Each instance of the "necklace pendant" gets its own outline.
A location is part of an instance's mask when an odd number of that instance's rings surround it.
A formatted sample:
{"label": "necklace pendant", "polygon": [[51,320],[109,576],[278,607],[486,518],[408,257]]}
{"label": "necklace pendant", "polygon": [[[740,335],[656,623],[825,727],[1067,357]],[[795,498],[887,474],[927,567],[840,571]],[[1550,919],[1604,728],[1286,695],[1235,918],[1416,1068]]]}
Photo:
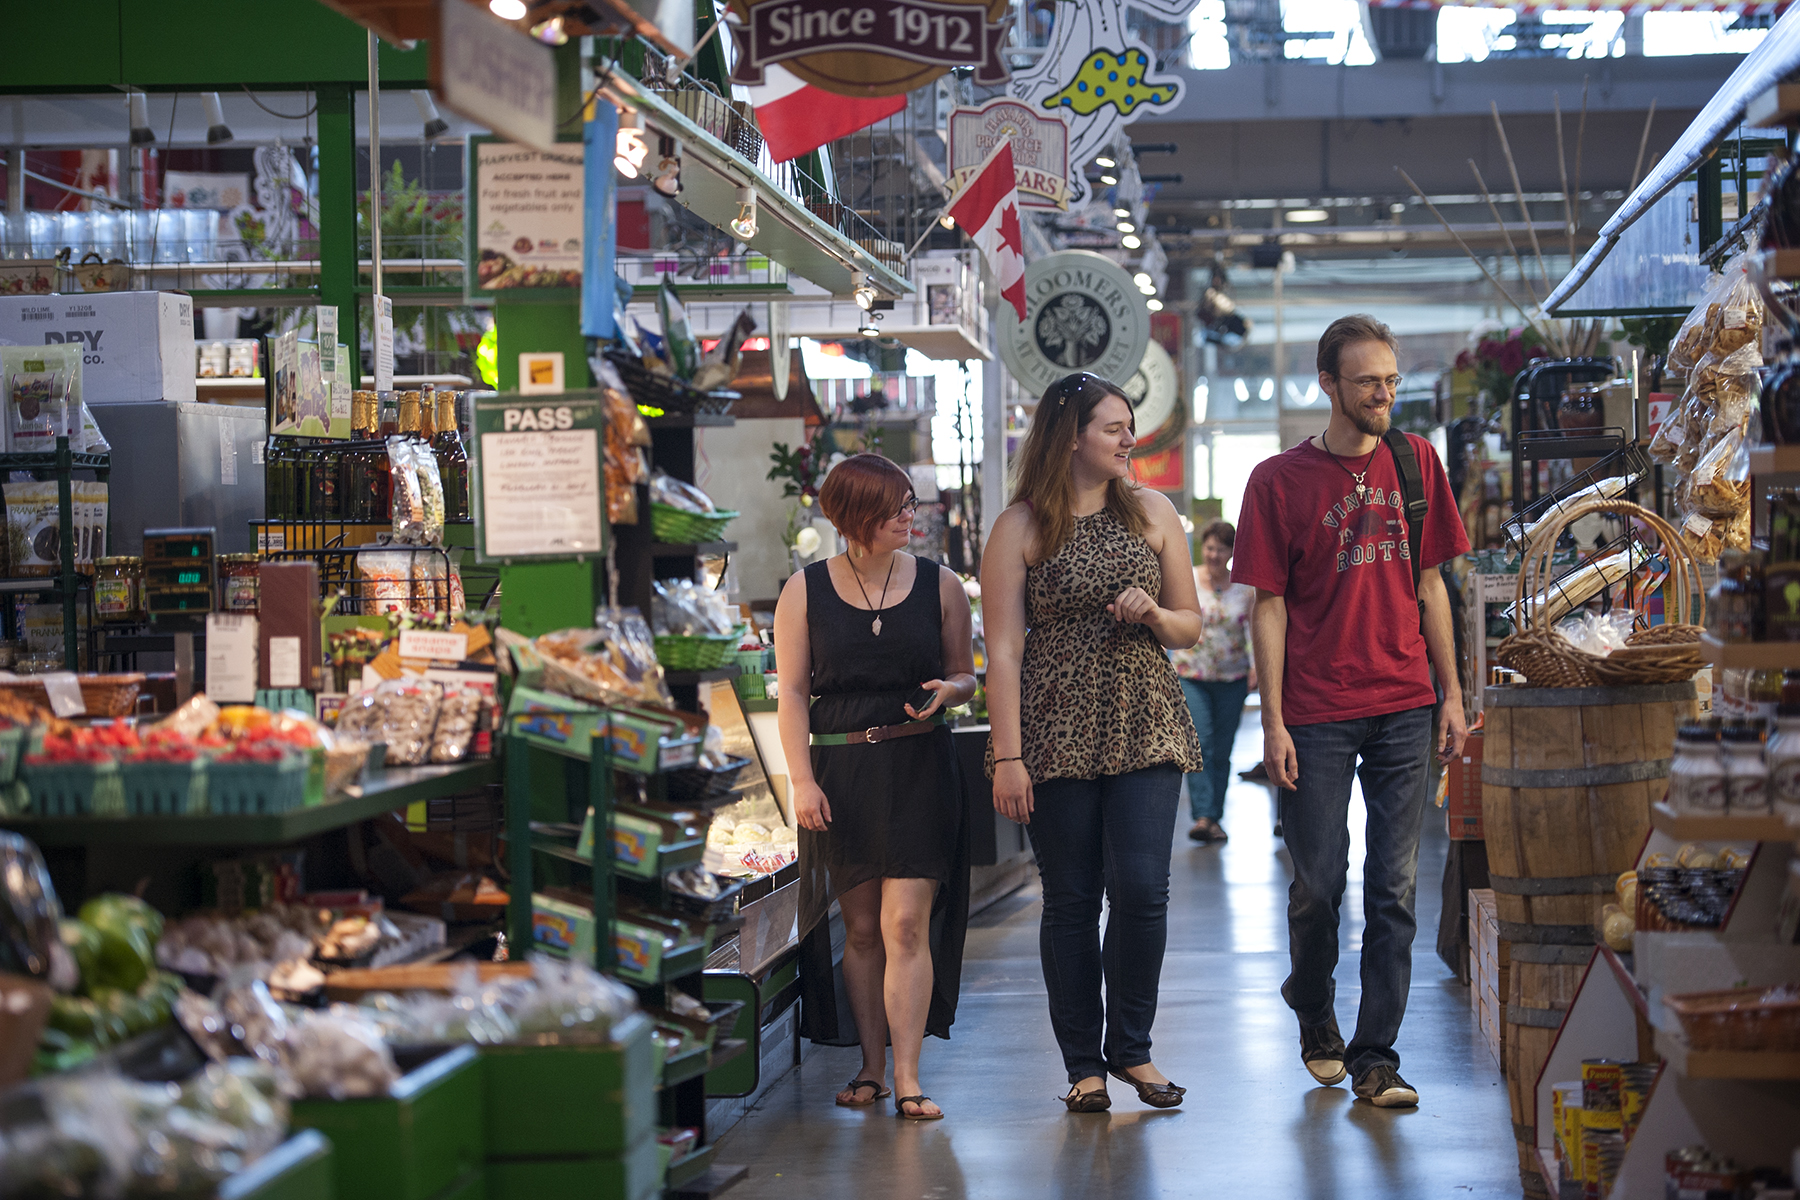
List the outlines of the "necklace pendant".
{"label": "necklace pendant", "polygon": [[872,632],[875,636],[880,636],[882,623],[878,615],[873,621],[871,626]]}
{"label": "necklace pendant", "polygon": [[1356,486],[1356,491],[1359,503],[1365,501],[1368,489],[1366,484],[1359,482]]}

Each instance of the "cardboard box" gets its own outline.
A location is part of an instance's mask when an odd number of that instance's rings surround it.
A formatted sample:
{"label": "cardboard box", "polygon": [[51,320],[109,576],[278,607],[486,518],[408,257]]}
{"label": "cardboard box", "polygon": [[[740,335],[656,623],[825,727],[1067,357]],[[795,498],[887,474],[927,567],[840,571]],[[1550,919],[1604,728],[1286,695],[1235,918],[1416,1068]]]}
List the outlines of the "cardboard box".
{"label": "cardboard box", "polygon": [[116,292],[66,295],[0,297],[0,345],[80,344],[83,348],[82,397],[90,406],[151,401],[192,402],[196,400],[193,302],[187,295],[152,292]]}
{"label": "cardboard box", "polygon": [[1449,837],[1453,840],[1484,840],[1482,821],[1482,790],[1481,773],[1484,738],[1480,732],[1472,732],[1467,737],[1461,758],[1447,767],[1446,816]]}

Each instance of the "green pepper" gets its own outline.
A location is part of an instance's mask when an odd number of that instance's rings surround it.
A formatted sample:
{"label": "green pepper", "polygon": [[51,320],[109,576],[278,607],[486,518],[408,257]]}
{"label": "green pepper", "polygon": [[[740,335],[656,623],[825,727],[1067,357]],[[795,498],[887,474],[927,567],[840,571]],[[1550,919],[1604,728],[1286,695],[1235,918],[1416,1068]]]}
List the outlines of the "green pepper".
{"label": "green pepper", "polygon": [[65,917],[59,924],[61,940],[76,962],[80,977],[80,989],[84,991],[89,987],[97,972],[102,948],[102,940],[98,931],[83,921]]}
{"label": "green pepper", "polygon": [[156,909],[137,897],[119,893],[107,893],[89,900],[83,905],[78,914],[81,919],[97,926],[112,923],[129,925],[142,930],[152,946],[159,940],[163,929],[163,917]]}
{"label": "green pepper", "polygon": [[135,993],[113,988],[95,989],[91,998],[98,1011],[100,1028],[100,1040],[103,1045],[122,1041],[148,1028],[138,1007],[140,1003]]}
{"label": "green pepper", "polygon": [[58,995],[53,997],[48,1021],[50,1028],[61,1031],[75,1038],[92,1040],[99,1037],[103,1028],[103,1015],[100,1006],[90,998]]}
{"label": "green pepper", "polygon": [[83,977],[90,992],[97,986],[135,991],[154,968],[154,943],[160,932],[160,916],[137,898],[118,894],[107,894],[88,901],[80,910],[80,919],[97,931],[100,937],[100,947],[94,974]]}

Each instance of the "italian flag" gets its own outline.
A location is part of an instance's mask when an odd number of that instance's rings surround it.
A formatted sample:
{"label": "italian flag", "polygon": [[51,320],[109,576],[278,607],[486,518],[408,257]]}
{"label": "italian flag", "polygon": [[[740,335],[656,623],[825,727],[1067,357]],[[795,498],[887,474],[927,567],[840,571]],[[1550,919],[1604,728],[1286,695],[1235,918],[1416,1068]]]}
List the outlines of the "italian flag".
{"label": "italian flag", "polygon": [[1010,139],[1003,139],[952,200],[947,212],[981,250],[1000,285],[1001,297],[1012,304],[1021,322],[1026,319],[1026,302],[1022,230]]}
{"label": "italian flag", "polygon": [[777,64],[764,67],[764,85],[747,88],[759,128],[775,162],[786,162],[901,111],[905,107],[906,95],[871,98],[842,96],[808,84]]}

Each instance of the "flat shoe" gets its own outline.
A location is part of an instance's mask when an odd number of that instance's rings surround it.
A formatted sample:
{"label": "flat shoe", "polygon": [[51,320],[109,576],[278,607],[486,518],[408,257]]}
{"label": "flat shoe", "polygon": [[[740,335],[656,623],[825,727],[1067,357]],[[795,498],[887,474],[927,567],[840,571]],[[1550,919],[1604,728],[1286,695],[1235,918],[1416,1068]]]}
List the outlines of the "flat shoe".
{"label": "flat shoe", "polygon": [[1197,823],[1187,831],[1187,837],[1192,841],[1204,845],[1213,840],[1211,833],[1204,825]]}
{"label": "flat shoe", "polygon": [[915,1121],[931,1121],[943,1119],[945,1114],[941,1112],[933,1114],[913,1114],[905,1111],[904,1106],[909,1103],[922,1105],[930,1100],[929,1096],[919,1095],[903,1097],[895,1099],[895,1114],[899,1119]]}
{"label": "flat shoe", "polygon": [[1108,1066],[1107,1070],[1110,1075],[1133,1086],[1142,1102],[1153,1107],[1165,1109],[1180,1106],[1186,1090],[1172,1083],[1160,1084],[1143,1081],[1129,1075],[1125,1070]]}
{"label": "flat shoe", "polygon": [[1087,1113],[1107,1111],[1110,1107],[1110,1097],[1105,1087],[1086,1091],[1077,1090],[1072,1084],[1069,1094],[1058,1097],[1071,1113]]}
{"label": "flat shoe", "polygon": [[893,1093],[878,1081],[866,1079],[854,1079],[847,1084],[845,1089],[853,1093],[864,1088],[874,1088],[874,1093],[869,1100],[833,1100],[837,1106],[851,1108],[870,1107]]}

